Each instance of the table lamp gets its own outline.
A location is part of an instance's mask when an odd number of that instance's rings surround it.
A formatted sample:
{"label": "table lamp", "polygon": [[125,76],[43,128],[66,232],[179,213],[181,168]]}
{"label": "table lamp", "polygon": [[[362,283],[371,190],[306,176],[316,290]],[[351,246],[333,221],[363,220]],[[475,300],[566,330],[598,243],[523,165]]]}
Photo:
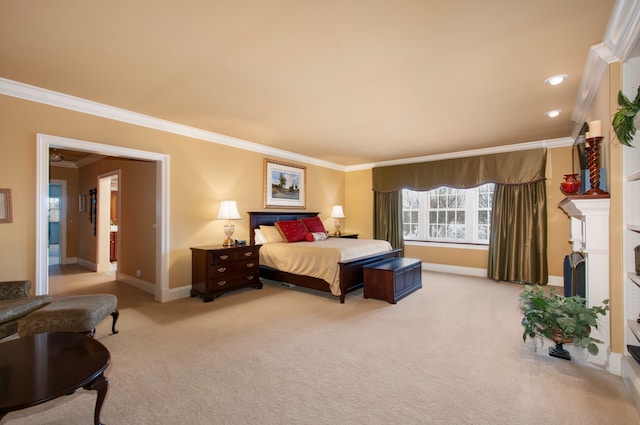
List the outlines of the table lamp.
{"label": "table lamp", "polygon": [[335,219],[335,228],[334,235],[336,236],[340,236],[341,234],[340,230],[341,224],[339,219],[345,218],[345,217],[342,206],[340,205],[336,205],[332,207],[332,211],[330,217]]}
{"label": "table lamp", "polygon": [[228,200],[226,201],[222,201],[219,213],[217,217],[218,220],[227,220],[227,224],[224,225],[224,232],[227,237],[223,243],[223,246],[232,246],[236,244],[232,236],[236,227],[231,223],[231,220],[237,220],[241,219],[237,206],[236,201],[232,200]]}

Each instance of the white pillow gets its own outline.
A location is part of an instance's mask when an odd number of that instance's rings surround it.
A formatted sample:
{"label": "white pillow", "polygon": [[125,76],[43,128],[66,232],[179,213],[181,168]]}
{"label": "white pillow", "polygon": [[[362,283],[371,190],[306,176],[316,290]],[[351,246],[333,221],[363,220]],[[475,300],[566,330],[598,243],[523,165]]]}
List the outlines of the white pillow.
{"label": "white pillow", "polygon": [[285,241],[278,229],[274,226],[260,225],[260,231],[261,229],[265,238],[269,243],[284,242]]}
{"label": "white pillow", "polygon": [[254,244],[257,245],[261,245],[268,242],[262,230],[258,229],[254,229]]}
{"label": "white pillow", "polygon": [[328,236],[326,232],[313,232],[312,235],[313,235],[314,241],[318,241],[327,240],[328,238]]}

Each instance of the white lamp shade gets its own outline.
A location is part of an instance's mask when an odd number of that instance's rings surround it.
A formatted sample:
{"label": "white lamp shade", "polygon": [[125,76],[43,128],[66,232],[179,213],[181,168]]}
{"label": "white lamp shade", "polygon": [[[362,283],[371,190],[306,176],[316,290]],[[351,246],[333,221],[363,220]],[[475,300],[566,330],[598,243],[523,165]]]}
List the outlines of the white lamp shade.
{"label": "white lamp shade", "polygon": [[226,201],[222,201],[219,213],[216,219],[235,220],[241,219],[237,206],[236,201],[232,200],[228,200]]}
{"label": "white lamp shade", "polygon": [[332,207],[332,210],[330,218],[345,218],[345,217],[342,206],[340,205],[336,205]]}

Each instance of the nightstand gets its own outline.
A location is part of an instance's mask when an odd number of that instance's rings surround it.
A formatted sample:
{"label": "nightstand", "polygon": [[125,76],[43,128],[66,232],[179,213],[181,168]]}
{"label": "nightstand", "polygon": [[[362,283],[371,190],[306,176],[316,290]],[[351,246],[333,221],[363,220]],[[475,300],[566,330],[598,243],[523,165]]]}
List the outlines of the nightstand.
{"label": "nightstand", "polygon": [[358,235],[360,234],[355,233],[351,233],[343,232],[339,235],[334,235],[333,233],[329,233],[328,236],[328,237],[333,238],[347,238],[358,239]]}
{"label": "nightstand", "polygon": [[209,302],[226,292],[247,287],[262,288],[262,283],[259,278],[259,245],[246,245],[242,246],[224,247],[220,246],[191,248],[192,254],[192,288],[190,292],[191,297],[201,296],[204,302]]}

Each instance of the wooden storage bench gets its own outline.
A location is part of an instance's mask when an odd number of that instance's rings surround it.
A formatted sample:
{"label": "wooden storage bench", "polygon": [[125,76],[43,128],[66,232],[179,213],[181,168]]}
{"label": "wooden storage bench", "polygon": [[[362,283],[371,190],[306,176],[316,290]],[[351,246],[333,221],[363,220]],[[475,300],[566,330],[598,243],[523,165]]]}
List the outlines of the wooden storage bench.
{"label": "wooden storage bench", "polygon": [[422,288],[421,273],[421,260],[409,258],[393,258],[384,260],[363,267],[364,287],[364,298],[372,298],[384,300],[394,304],[399,300],[410,294],[418,289]]}

